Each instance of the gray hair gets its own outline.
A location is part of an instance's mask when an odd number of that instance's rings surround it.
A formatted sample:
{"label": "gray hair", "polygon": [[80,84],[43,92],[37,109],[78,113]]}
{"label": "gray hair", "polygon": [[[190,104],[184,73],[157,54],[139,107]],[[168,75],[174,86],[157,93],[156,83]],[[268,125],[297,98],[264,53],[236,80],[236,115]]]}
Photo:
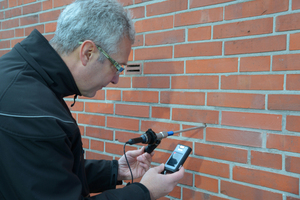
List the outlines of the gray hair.
{"label": "gray hair", "polygon": [[[129,11],[124,10],[121,4],[114,0],[77,0],[66,7],[59,17],[57,23],[57,28],[54,36],[51,40],[50,43],[55,50],[61,55],[68,55],[74,51],[79,45],[79,41],[92,40],[97,45],[98,45],[109,54],[113,54],[118,52],[118,44],[123,38],[127,37],[133,45],[135,38],[135,29]],[[101,53],[98,61],[103,61],[105,57]]]}

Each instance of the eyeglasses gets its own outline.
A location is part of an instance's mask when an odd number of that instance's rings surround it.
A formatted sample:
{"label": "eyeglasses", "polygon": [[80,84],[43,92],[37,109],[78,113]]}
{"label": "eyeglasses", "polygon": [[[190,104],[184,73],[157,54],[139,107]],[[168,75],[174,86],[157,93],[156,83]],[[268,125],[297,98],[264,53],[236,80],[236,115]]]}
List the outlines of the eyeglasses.
{"label": "eyeglasses", "polygon": [[[99,46],[95,44],[99,51],[112,63],[117,70],[117,74],[120,74],[124,69],[121,65],[112,58]],[[79,44],[81,44],[84,42],[79,42]]]}

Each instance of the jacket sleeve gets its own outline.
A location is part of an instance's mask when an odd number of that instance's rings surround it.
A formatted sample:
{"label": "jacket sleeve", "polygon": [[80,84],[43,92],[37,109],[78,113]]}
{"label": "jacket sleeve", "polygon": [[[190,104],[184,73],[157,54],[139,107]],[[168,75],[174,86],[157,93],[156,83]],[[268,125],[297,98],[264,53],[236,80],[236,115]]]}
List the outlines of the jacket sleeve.
{"label": "jacket sleeve", "polygon": [[[150,199],[149,191],[142,184],[133,184],[121,189],[117,189],[109,190],[91,198],[82,196],[83,185],[79,178],[75,174],[73,170],[74,158],[71,149],[70,143],[66,137],[56,137],[44,139],[40,138],[32,138],[17,136],[0,130],[0,150],[1,154],[0,161],[0,195],[5,199],[42,199],[71,200],[82,199],[86,200],[90,199],[101,200],[112,200],[116,199],[120,200],[135,199],[145,200]],[[93,165],[94,168],[100,165]]]}
{"label": "jacket sleeve", "polygon": [[139,183],[134,183],[127,186],[121,189],[115,189],[116,184],[121,184],[121,182],[117,182],[118,170],[118,162],[115,160],[111,161],[103,160],[86,160],[85,165],[87,181],[89,185],[90,192],[93,193],[103,192],[100,194],[88,199],[102,200],[103,199],[133,200],[136,199],[150,200],[150,195],[148,189],[143,185]]}
{"label": "jacket sleeve", "polygon": [[120,189],[116,189],[108,190],[100,194],[90,198],[86,198],[83,200],[150,200],[150,194],[147,188],[143,185],[139,183],[134,183]]}

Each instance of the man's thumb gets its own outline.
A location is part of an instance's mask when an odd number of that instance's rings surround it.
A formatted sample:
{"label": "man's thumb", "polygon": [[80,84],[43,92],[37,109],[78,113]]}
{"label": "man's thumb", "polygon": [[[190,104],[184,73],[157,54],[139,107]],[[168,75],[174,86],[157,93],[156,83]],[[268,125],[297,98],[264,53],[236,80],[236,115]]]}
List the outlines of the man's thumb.
{"label": "man's thumb", "polygon": [[164,168],[164,164],[162,162],[162,164],[156,167],[155,168],[158,173],[159,173],[163,172]]}

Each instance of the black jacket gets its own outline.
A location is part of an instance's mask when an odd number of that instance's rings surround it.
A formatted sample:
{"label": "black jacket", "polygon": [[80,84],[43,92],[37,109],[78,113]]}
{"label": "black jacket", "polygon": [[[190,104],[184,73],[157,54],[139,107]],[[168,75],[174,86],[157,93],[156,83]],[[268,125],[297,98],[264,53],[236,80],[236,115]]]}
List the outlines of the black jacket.
{"label": "black jacket", "polygon": [[[141,183],[135,183],[120,189],[115,189],[117,183],[118,161],[112,161],[84,160],[80,131],[63,99],[66,96],[80,93],[68,68],[61,58],[38,31],[34,30],[30,35],[8,53],[0,58],[0,199],[13,200],[19,199],[23,200],[47,200],[110,199],[130,200],[137,199],[143,200],[150,199],[149,191]],[[102,192],[99,196],[89,197],[90,192]]]}

